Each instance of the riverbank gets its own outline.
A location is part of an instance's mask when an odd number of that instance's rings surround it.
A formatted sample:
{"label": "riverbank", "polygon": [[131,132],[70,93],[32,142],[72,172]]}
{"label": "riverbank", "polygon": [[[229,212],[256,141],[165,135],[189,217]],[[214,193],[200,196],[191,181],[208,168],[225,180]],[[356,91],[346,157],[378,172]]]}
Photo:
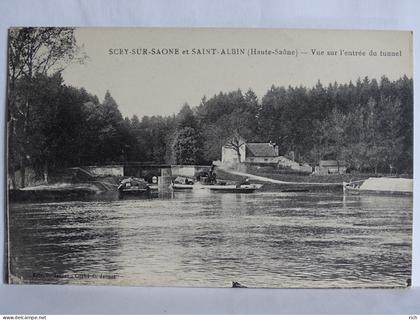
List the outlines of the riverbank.
{"label": "riverbank", "polygon": [[67,183],[57,183],[59,184],[46,185],[42,185],[20,189],[14,190],[9,190],[9,200],[13,202],[34,201],[51,201],[59,199],[74,200],[84,199],[97,194],[101,191],[99,188],[92,184],[84,183],[77,183],[73,184]]}
{"label": "riverbank", "polygon": [[219,168],[216,169],[217,178],[221,179],[234,180],[238,181],[246,179],[253,183],[263,183],[264,185],[262,191],[298,192],[342,192],[343,188],[343,182],[345,182],[365,180],[376,175],[358,173],[354,174],[314,175],[310,174],[306,175],[276,172],[275,169],[259,168],[247,167],[246,170],[237,171],[226,168]]}
{"label": "riverbank", "polygon": [[51,182],[48,184],[41,184],[18,189],[12,189],[8,191],[8,197],[10,202],[25,202],[48,201],[63,201],[86,200],[97,198],[99,196],[102,198],[117,198],[117,194],[116,190],[119,181],[117,177],[108,176],[106,177],[99,177],[74,175],[70,176],[62,175],[51,176]]}
{"label": "riverbank", "polygon": [[[347,174],[315,175],[309,174],[302,174],[284,173],[273,168],[263,167],[255,167],[249,166],[245,168],[232,169],[219,166],[215,170],[218,179],[230,181],[234,183],[248,179],[251,183],[264,184],[260,191],[287,192],[342,192],[343,188],[343,182],[362,181],[376,175],[359,173]],[[99,199],[117,199],[117,194],[116,189],[122,177],[114,176],[95,176],[80,169],[68,173],[51,177],[51,183],[47,184],[28,187],[16,190],[9,190],[9,200],[13,202],[54,201],[65,201]],[[176,177],[172,174],[172,179]]]}

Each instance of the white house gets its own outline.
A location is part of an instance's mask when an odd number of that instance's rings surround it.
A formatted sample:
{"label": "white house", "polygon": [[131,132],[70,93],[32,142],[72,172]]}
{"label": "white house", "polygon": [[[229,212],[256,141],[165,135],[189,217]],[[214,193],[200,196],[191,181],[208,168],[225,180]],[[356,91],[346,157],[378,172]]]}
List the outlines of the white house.
{"label": "white house", "polygon": [[222,147],[222,163],[236,163],[240,162],[244,163],[263,164],[277,164],[279,160],[279,154],[278,147],[276,144],[269,142],[271,143],[244,143],[240,144],[239,149],[239,155],[238,151],[226,145]]}
{"label": "white house", "polygon": [[222,163],[228,164],[239,163],[262,165],[266,164],[279,166],[278,167],[295,171],[311,173],[313,168],[307,164],[302,164],[279,155],[278,146],[274,143],[271,142],[267,143],[246,143],[243,139],[235,145],[239,145],[239,152],[229,144],[222,147]]}

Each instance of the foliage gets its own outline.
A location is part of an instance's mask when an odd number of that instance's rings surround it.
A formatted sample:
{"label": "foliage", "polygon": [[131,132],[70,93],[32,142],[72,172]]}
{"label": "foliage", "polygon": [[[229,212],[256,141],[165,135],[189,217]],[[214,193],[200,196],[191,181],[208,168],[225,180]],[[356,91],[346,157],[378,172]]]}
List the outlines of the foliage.
{"label": "foliage", "polygon": [[201,163],[202,159],[202,141],[201,137],[199,133],[196,129],[189,127],[184,127],[177,132],[173,147],[175,155],[175,160],[177,164],[194,164]]}
{"label": "foliage", "polygon": [[[9,33],[8,95],[8,143],[15,149],[9,153],[9,169],[12,173],[12,184],[17,185],[13,174],[17,169],[21,169],[21,186],[25,186],[25,167],[34,165],[32,156],[39,159],[39,154],[34,154],[34,147],[31,143],[33,135],[42,140],[39,125],[44,114],[39,117],[39,104],[43,99],[47,99],[51,107],[58,102],[54,100],[59,96],[48,90],[60,89],[45,77],[50,74],[57,74],[70,62],[81,62],[85,59],[76,43],[73,28],[12,28]],[[49,92],[48,97],[41,97],[39,90]],[[56,84],[62,81],[56,75]],[[47,163],[43,167],[48,168]],[[46,154],[50,154],[47,149]],[[50,114],[46,111],[45,115]]]}
{"label": "foliage", "polygon": [[[8,116],[9,169],[14,185],[18,184],[14,177],[15,172],[30,167],[47,178],[48,171],[74,166],[116,163],[135,161],[144,162],[190,164],[208,164],[220,158],[222,145],[238,151],[243,142],[277,142],[281,154],[294,154],[297,160],[315,165],[322,159],[344,159],[353,169],[364,172],[413,172],[413,81],[405,76],[395,81],[382,77],[379,82],[375,79],[365,79],[342,84],[333,83],[325,86],[318,82],[313,88],[297,87],[277,87],[273,85],[260,100],[251,89],[244,94],[239,90],[215,95],[209,99],[204,96],[199,106],[193,107],[185,104],[176,116],[144,116],[141,120],[135,115],[124,119],[116,102],[108,90],[102,102],[83,88],[75,88],[64,84],[60,71],[69,63],[84,60],[75,40],[72,28],[21,28],[10,31],[9,65]],[[18,185],[25,186],[23,178]]]}

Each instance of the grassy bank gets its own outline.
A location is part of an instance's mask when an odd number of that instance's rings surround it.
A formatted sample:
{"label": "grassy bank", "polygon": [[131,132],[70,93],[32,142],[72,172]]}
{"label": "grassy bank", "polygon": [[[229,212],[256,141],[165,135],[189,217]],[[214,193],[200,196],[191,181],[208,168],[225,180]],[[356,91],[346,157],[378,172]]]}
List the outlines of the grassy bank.
{"label": "grassy bank", "polygon": [[73,184],[61,183],[63,184],[43,185],[32,187],[26,188],[18,190],[9,190],[9,200],[13,202],[36,201],[44,201],[67,200],[76,200],[85,199],[98,193],[100,190],[94,186],[89,184]]}
{"label": "grassy bank", "polygon": [[57,174],[55,175],[51,175],[48,184],[42,184],[26,187],[21,189],[9,190],[9,201],[14,202],[51,201],[67,201],[80,200],[95,199],[99,197],[104,198],[116,198],[117,192],[116,192],[120,177],[107,176],[105,177],[95,177],[86,175],[74,174],[70,174],[67,172]]}
{"label": "grassy bank", "polygon": [[246,168],[246,173],[283,181],[299,182],[318,183],[337,183],[348,182],[356,180],[362,180],[378,175],[366,173],[354,173],[321,175],[305,174],[282,173],[275,169],[271,168],[261,167],[263,168],[253,167],[250,166]]}
{"label": "grassy bank", "polygon": [[[249,167],[245,170],[241,170],[241,172],[275,180],[289,182],[288,184],[281,184],[257,180],[250,178],[250,183],[263,183],[263,190],[267,191],[298,192],[308,191],[309,192],[342,192],[342,183],[347,182],[366,179],[372,176],[371,174],[359,174],[327,175],[307,175],[287,173],[281,173],[272,168],[263,168]],[[220,169],[216,169],[217,178],[222,179],[240,181],[245,179],[245,177]]]}

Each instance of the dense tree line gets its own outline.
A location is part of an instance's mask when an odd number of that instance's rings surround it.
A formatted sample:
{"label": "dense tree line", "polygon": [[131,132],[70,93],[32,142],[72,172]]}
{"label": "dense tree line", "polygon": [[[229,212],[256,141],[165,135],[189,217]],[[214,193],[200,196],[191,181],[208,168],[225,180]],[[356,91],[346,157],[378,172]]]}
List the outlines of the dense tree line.
{"label": "dense tree line", "polygon": [[[299,161],[315,165],[322,159],[343,159],[355,170],[371,172],[412,172],[413,124],[413,113],[412,80],[405,77],[393,82],[384,77],[380,81],[364,79],[353,84],[332,84],[326,87],[318,83],[314,88],[308,89],[301,87],[272,87],[259,102],[255,94],[250,90],[244,94],[239,90],[227,93],[220,93],[209,99],[203,98],[199,106],[192,108],[185,104],[176,116],[144,116],[140,121],[136,115],[129,119],[123,118],[111,94],[107,92],[102,102],[85,90],[64,85],[60,74],[56,73],[50,76],[35,74],[30,103],[30,118],[25,121],[13,118],[14,126],[13,133],[9,134],[12,170],[20,169],[23,157],[26,164],[40,172],[47,170],[74,166],[117,163],[130,161],[187,164],[207,164],[221,156],[221,148],[225,143],[238,148],[243,141],[262,142],[272,141],[279,145],[280,153],[293,156]],[[16,82],[17,89],[26,92],[26,80]]]}
{"label": "dense tree line", "polygon": [[[90,165],[125,161],[129,154],[131,146],[135,146],[137,141],[132,130],[131,121],[123,118],[114,100],[108,91],[101,104],[97,97],[90,94],[85,90],[63,85],[61,75],[58,73],[51,76],[38,74],[33,77],[35,90],[31,92],[29,112],[23,117],[15,117],[16,112],[10,111],[9,130],[9,172],[30,168],[47,176],[49,171],[72,166]],[[15,184],[24,185],[24,181],[14,181]],[[18,81],[17,88],[26,83]]]}
{"label": "dense tree line", "polygon": [[395,81],[391,81],[384,76],[379,82],[375,79],[358,79],[355,84],[351,82],[344,84],[334,83],[324,87],[319,81],[313,88],[297,87],[278,87],[272,86],[260,101],[251,89],[244,94],[239,90],[227,93],[220,93],[209,99],[203,98],[199,106],[193,109],[194,122],[198,124],[197,128],[203,142],[202,149],[204,162],[220,158],[222,144],[237,150],[243,141],[256,142],[266,142],[271,141],[277,143],[281,154],[288,155],[298,161],[316,165],[320,160],[337,159],[346,161],[351,169],[368,172],[376,172],[411,173],[413,160],[413,81],[405,76]]}
{"label": "dense tree line", "polygon": [[355,170],[374,172],[412,172],[413,154],[413,81],[405,76],[395,81],[383,77],[379,80],[365,78],[353,83],[322,85],[319,81],[313,88],[299,87],[280,87],[272,86],[260,100],[251,89],[244,93],[240,90],[215,95],[209,99],[203,97],[200,104],[192,108],[186,103],[177,114],[170,116],[144,116],[141,120],[134,114],[131,119],[122,117],[117,104],[108,91],[102,101],[82,88],[75,88],[64,84],[61,75],[62,66],[71,61],[81,59],[71,28],[25,28],[12,30],[9,45],[8,134],[9,151],[8,164],[14,185],[25,185],[24,174],[20,174],[22,181],[15,181],[13,173],[31,168],[48,178],[48,172],[72,166],[118,163],[129,161],[188,164],[207,164],[221,157],[221,147],[227,143],[234,149],[244,142],[277,142],[281,154],[289,155],[299,161],[315,165],[322,159],[343,159]]}
{"label": "dense tree line", "polygon": [[329,84],[326,88],[319,82],[311,89],[301,87],[295,88],[284,88],[272,87],[263,98],[258,116],[260,125],[259,140],[272,140],[278,143],[282,153],[294,152],[298,160],[314,164],[323,159],[341,159],[346,161],[353,169],[365,171],[398,172],[412,172],[413,150],[413,81],[405,76],[395,81],[391,81],[383,76],[379,82],[374,79],[370,80],[366,77],[362,80],[358,79],[356,83],[338,84]]}

